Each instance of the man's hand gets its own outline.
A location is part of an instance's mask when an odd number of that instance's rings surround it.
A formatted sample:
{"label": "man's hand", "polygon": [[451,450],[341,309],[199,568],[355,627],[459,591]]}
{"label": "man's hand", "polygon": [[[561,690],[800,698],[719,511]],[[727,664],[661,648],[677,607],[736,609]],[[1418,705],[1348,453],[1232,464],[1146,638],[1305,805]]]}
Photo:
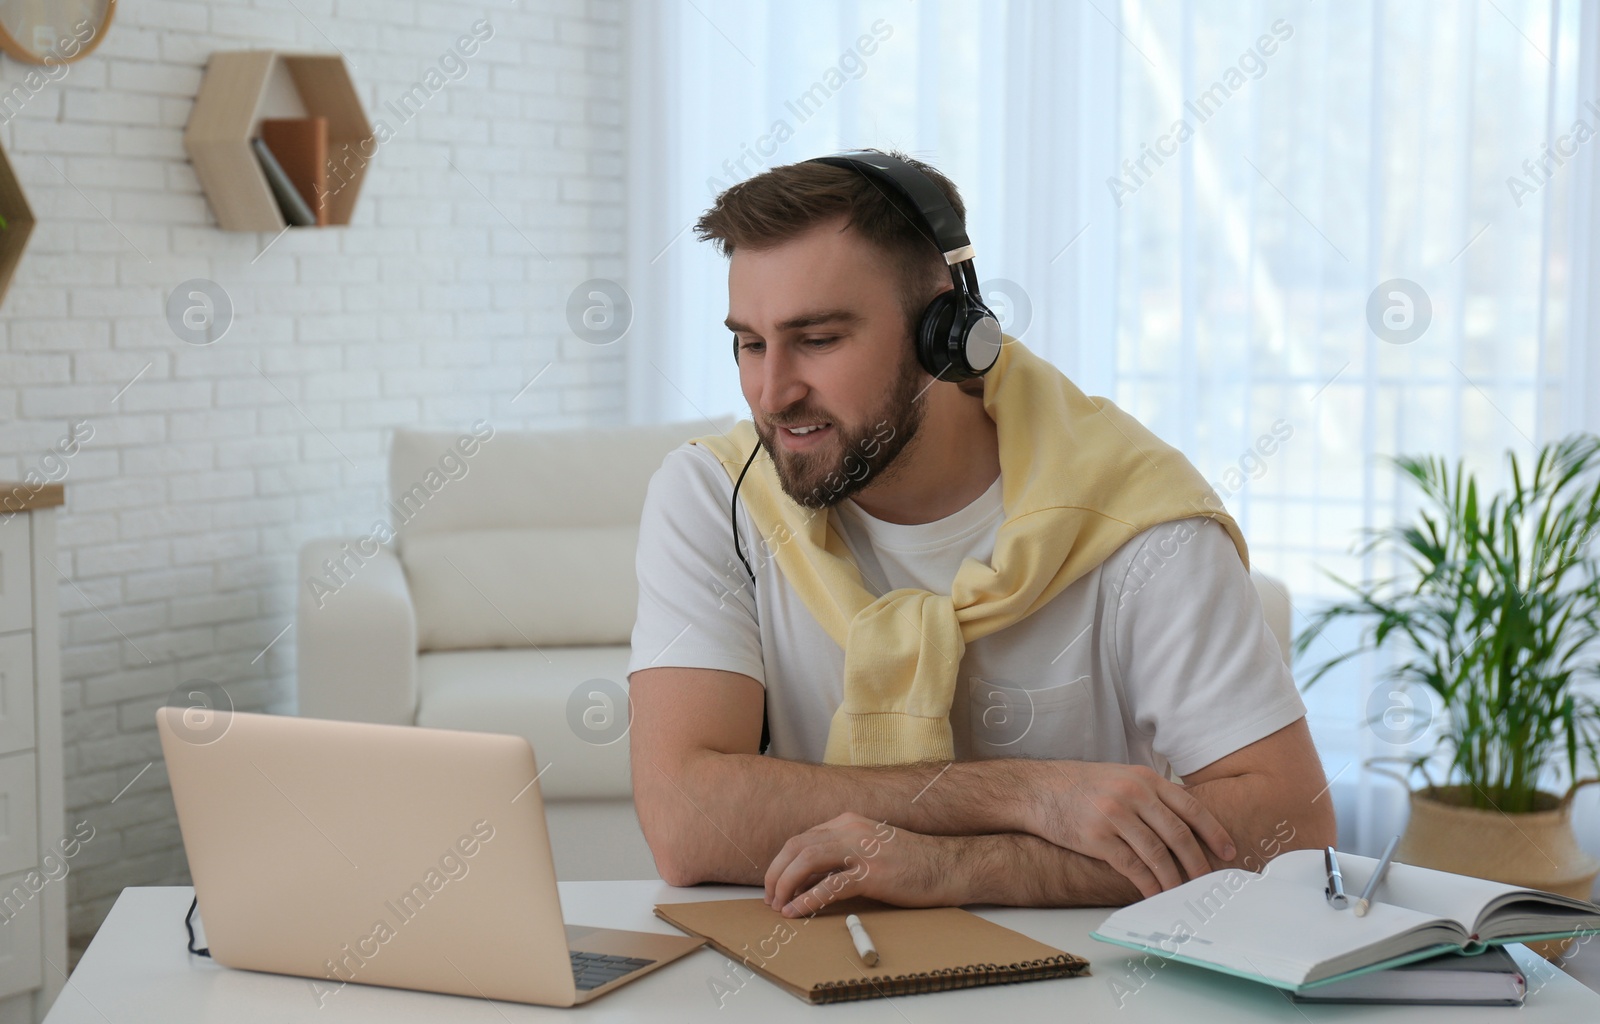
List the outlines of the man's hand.
{"label": "man's hand", "polygon": [[[1212,813],[1191,794],[1147,767],[1076,761],[1018,762],[1026,770],[1028,831],[1064,849],[1105,862],[1148,897],[1211,871],[1202,842],[1222,861],[1231,861],[1237,852],[1228,833]],[[949,906],[970,901],[961,881],[961,837],[927,836],[847,812],[787,840],[764,874],[767,903],[790,917],[810,914],[835,901],[860,894],[899,906]]]}
{"label": "man's hand", "polygon": [[847,812],[789,839],[765,872],[765,901],[788,917],[807,916],[836,901],[862,895],[901,907],[951,906],[966,902],[957,882],[955,840],[948,837],[932,837],[896,828],[853,812]]}
{"label": "man's hand", "polygon": [[1075,761],[1039,761],[1026,766],[1031,799],[1025,799],[1028,831],[1063,848],[1102,860],[1134,884],[1145,898],[1185,882],[1178,865],[1190,879],[1211,871],[1202,842],[1225,862],[1236,856],[1232,839],[1215,816],[1188,791],[1145,766]]}

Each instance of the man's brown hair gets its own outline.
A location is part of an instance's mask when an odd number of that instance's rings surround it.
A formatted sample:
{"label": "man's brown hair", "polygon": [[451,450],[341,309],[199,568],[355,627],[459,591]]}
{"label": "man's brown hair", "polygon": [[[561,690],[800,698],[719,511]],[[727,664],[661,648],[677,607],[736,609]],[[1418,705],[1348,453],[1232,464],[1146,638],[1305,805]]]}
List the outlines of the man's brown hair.
{"label": "man's brown hair", "polygon": [[[900,281],[900,298],[908,329],[913,331],[926,305],[951,278],[938,244],[914,206],[895,189],[856,169],[820,163],[803,162],[776,167],[725,189],[694,226],[700,241],[713,241],[722,255],[731,256],[740,246],[759,251],[788,241],[818,223],[847,213],[850,226],[889,258]],[[964,226],[966,210],[955,185],[932,166],[892,150],[888,154],[916,168],[941,190]]]}

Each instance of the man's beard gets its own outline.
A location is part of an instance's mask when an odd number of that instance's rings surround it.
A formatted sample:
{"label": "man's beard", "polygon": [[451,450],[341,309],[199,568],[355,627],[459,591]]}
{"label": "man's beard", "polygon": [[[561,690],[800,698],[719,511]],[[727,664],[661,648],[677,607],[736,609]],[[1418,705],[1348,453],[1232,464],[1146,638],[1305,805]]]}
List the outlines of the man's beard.
{"label": "man's beard", "polygon": [[[773,462],[780,483],[786,494],[800,506],[815,509],[828,508],[856,494],[870,483],[889,472],[904,449],[916,435],[922,419],[923,374],[914,355],[907,351],[885,402],[858,427],[851,428],[833,419],[835,436],[828,444],[814,451],[791,451],[776,441],[777,427],[765,429],[757,425],[758,438]],[[827,421],[822,416],[808,421],[803,415],[784,414],[790,425]]]}

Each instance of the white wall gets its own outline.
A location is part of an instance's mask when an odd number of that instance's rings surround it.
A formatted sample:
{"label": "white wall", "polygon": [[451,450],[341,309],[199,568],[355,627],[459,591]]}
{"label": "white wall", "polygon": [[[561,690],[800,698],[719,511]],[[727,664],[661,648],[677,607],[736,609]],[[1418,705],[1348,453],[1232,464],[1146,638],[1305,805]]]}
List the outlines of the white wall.
{"label": "white wall", "polygon": [[[619,277],[623,267],[623,12],[619,0],[519,0],[515,4],[401,0],[125,1],[101,49],[32,95],[0,133],[40,223],[0,313],[0,479],[21,477],[81,420],[94,435],[67,464],[67,504],[59,522],[68,821],[89,820],[97,830],[70,873],[71,933],[79,944],[95,930],[122,886],[183,881],[185,865],[153,726],[154,709],[180,684],[199,678],[225,684],[240,708],[292,708],[293,629],[270,644],[293,619],[295,551],[307,537],[366,528],[379,510],[389,431],[396,425],[568,426],[623,418],[622,342],[597,348],[565,328],[566,296],[588,277]],[[373,158],[351,227],[270,235],[217,231],[180,139],[209,52],[264,47],[345,52],[370,119],[385,118],[396,134]],[[219,281],[238,309],[222,340],[200,348],[177,339],[163,312],[169,291],[191,277]],[[407,124],[387,108],[482,18],[495,34]],[[0,59],[4,91],[24,82],[29,67]],[[513,403],[519,388],[549,363],[547,372]]]}

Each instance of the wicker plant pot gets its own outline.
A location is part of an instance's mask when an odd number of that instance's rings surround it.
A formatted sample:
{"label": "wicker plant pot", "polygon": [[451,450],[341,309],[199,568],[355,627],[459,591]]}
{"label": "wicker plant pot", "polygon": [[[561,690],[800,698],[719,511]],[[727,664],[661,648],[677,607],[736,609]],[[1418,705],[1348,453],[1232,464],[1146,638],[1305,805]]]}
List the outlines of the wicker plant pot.
{"label": "wicker plant pot", "polygon": [[[1410,818],[1395,856],[1396,861],[1589,900],[1600,863],[1579,848],[1571,823],[1572,798],[1578,786],[1562,796],[1539,792],[1536,811],[1514,814],[1470,807],[1470,786],[1426,786],[1410,793]],[[1531,943],[1530,947],[1553,961],[1565,952],[1573,939]]]}

